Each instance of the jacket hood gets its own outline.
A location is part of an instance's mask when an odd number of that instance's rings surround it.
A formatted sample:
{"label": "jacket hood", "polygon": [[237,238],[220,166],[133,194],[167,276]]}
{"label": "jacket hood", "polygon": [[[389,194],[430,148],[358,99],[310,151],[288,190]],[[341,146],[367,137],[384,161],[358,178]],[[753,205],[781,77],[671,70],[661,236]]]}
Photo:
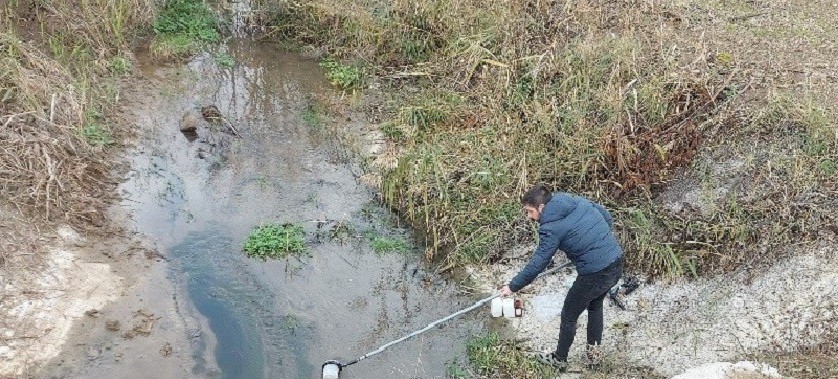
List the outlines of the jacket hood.
{"label": "jacket hood", "polygon": [[569,196],[562,196],[558,194],[553,194],[553,196],[549,202],[544,206],[540,221],[541,224],[556,221],[564,218],[574,211],[579,200]]}

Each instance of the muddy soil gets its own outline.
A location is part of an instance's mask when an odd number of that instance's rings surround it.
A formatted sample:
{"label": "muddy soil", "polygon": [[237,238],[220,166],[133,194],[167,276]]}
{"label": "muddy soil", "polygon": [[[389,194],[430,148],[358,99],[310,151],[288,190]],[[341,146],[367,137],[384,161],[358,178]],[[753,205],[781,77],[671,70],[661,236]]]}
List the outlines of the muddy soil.
{"label": "muddy soil", "polygon": [[[207,53],[178,68],[140,62],[141,79],[125,100],[124,118],[135,126],[140,136],[125,158],[131,164],[121,189],[124,199],[116,211],[130,213],[129,227],[160,255],[158,261],[116,301],[74,326],[63,354],[37,376],[44,377],[144,377],[151,371],[158,377],[318,378],[323,361],[336,358],[348,361],[474,302],[475,298],[460,295],[455,283],[430,273],[416,249],[403,253],[374,253],[368,241],[376,236],[410,239],[397,220],[378,205],[370,191],[355,180],[360,171],[314,120],[308,107],[308,96],[330,90],[317,63],[270,46],[236,39],[219,51]],[[395,346],[344,371],[341,378],[444,377],[448,362],[464,359],[466,342],[487,317],[479,312]],[[309,252],[303,258],[264,262],[248,259],[241,250],[247,234],[258,225],[271,222],[301,224],[307,231]],[[213,58],[223,51],[236,59],[234,68],[220,67]]]}

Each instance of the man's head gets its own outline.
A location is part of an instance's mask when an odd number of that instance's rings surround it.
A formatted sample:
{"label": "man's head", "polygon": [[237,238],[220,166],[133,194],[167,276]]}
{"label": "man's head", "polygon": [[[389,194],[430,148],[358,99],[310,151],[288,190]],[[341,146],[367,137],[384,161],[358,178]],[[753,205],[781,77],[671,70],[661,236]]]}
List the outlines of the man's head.
{"label": "man's head", "polygon": [[552,194],[550,190],[548,190],[546,186],[542,184],[538,184],[531,188],[523,195],[522,200],[523,207],[529,219],[533,221],[539,221],[545,204],[552,198]]}

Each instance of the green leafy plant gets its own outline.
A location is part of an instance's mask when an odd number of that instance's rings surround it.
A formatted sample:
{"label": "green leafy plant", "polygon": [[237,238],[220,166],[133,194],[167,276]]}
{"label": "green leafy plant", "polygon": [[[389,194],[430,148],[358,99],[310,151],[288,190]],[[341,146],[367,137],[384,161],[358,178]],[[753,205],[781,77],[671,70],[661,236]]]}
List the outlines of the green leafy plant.
{"label": "green leafy plant", "polygon": [[297,256],[304,254],[307,250],[305,238],[305,233],[302,227],[291,223],[281,224],[269,224],[260,226],[253,230],[247,238],[244,245],[244,251],[249,257],[263,260],[272,259],[282,259],[292,255]]}
{"label": "green leafy plant", "polygon": [[232,56],[226,53],[218,53],[214,58],[215,61],[218,66],[222,68],[231,68],[235,65],[235,61]]}
{"label": "green leafy plant", "polygon": [[311,127],[315,129],[322,129],[324,122],[324,116],[316,111],[316,110],[308,106],[303,112],[301,116],[304,123]]}
{"label": "green leafy plant", "polygon": [[82,134],[86,141],[92,146],[107,146],[113,144],[113,140],[111,139],[110,134],[106,129],[97,124],[92,124],[85,126],[82,130]]}
{"label": "green leafy plant", "polygon": [[131,72],[132,68],[132,64],[130,60],[124,57],[119,56],[115,56],[108,61],[108,67],[109,71],[115,75],[119,76],[127,74]]}
{"label": "green leafy plant", "polygon": [[217,18],[210,8],[201,0],[169,0],[165,4],[152,26],[157,38],[152,44],[152,52],[159,56],[177,56],[192,53],[199,48],[202,43],[209,43],[216,42],[221,38],[217,28],[218,22]]}
{"label": "green leafy plant", "polygon": [[153,30],[158,35],[186,35],[198,40],[206,42],[217,42],[220,36],[216,28],[218,22],[216,17],[211,10],[207,7],[205,3],[199,0],[168,0],[153,25]]}
{"label": "green leafy plant", "polygon": [[446,372],[448,378],[457,379],[465,379],[469,377],[467,370],[462,367],[457,361],[446,364]]}
{"label": "green leafy plant", "polygon": [[292,315],[286,315],[283,319],[283,324],[285,329],[293,335],[295,335],[297,331],[300,327],[301,322],[296,316]]}
{"label": "green leafy plant", "polygon": [[320,63],[320,66],[327,69],[326,76],[332,84],[343,89],[352,89],[359,88],[362,83],[362,74],[360,69],[356,67],[343,65],[332,59],[326,59]]}

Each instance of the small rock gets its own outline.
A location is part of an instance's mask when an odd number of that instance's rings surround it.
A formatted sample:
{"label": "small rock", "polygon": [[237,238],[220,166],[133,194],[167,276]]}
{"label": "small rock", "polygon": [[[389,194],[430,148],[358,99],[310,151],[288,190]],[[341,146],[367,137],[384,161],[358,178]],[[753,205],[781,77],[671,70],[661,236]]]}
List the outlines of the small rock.
{"label": "small rock", "polygon": [[184,115],[180,122],[180,131],[184,133],[192,132],[196,132],[199,122],[199,120],[196,115],[190,112]]}

